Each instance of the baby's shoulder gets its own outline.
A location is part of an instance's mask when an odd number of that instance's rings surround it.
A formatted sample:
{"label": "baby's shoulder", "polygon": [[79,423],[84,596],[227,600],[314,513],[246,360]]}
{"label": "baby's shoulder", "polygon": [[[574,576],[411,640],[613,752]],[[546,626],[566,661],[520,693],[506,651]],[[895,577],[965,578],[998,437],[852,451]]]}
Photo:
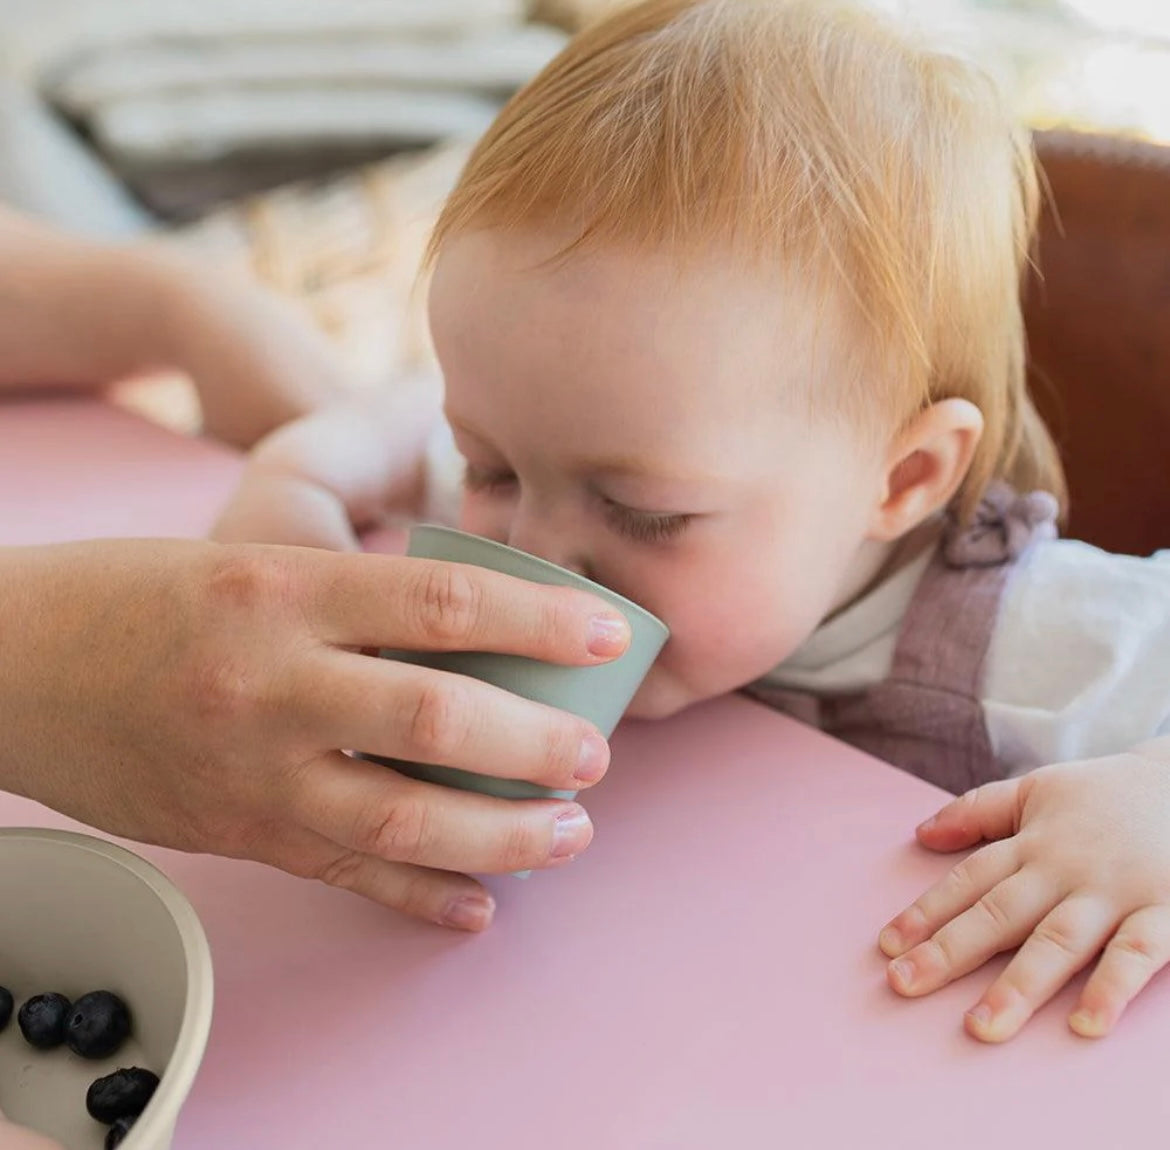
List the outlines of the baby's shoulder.
{"label": "baby's shoulder", "polygon": [[1014,772],[1039,765],[1115,753],[1170,729],[1170,551],[1143,558],[1108,553],[1076,541],[1058,540],[1036,544],[1022,559],[1003,596],[986,662],[983,692],[989,734],[998,755]]}
{"label": "baby's shoulder", "polygon": [[1111,553],[1076,540],[1060,539],[1038,543],[1028,552],[1006,590],[1000,614],[1000,628],[1018,628],[1039,638],[1072,640],[1079,633],[1090,643],[1105,636],[1170,628],[1170,550],[1143,557]]}

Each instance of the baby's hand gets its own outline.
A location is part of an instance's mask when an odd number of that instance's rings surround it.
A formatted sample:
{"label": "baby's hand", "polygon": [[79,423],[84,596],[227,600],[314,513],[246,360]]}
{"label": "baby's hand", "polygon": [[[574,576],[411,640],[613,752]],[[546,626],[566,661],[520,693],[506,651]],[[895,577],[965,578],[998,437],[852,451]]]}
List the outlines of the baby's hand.
{"label": "baby's hand", "polygon": [[1114,1026],[1124,1009],[1170,957],[1170,740],[1161,740],[1127,754],[1040,769],[1021,778],[989,784],[959,797],[916,829],[920,843],[934,850],[955,852],[984,840],[996,840],[971,854],[882,930],[878,945],[892,959],[887,972],[892,988],[907,997],[927,994],[973,970],[998,953],[1019,946],[1019,952],[964,1018],[968,1034],[987,1042],[1012,1038],[1041,1005],[1104,949],[1068,1024],[1086,1038],[1104,1035]]}
{"label": "baby's hand", "polygon": [[221,542],[277,543],[351,551],[360,549],[359,533],[383,524],[390,515],[417,517],[423,503],[427,441],[441,421],[441,386],[437,379],[402,381],[374,395],[361,396],[326,408],[283,426],[260,442],[250,455],[242,481],[213,528],[212,537]]}

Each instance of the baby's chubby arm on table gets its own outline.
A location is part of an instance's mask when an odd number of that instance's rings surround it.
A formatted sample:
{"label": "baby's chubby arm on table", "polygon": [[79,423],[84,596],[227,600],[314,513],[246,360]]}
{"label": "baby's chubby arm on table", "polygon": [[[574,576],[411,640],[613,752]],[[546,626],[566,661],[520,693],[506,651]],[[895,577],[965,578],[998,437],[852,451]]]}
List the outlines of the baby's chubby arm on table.
{"label": "baby's chubby arm on table", "polygon": [[1109,1033],[1129,1003],[1170,959],[1170,738],[1157,738],[1123,754],[1041,768],[1023,776],[982,786],[957,798],[916,829],[920,844],[938,851],[957,851],[985,842],[883,929],[879,945],[890,959],[889,978],[894,990],[909,997],[927,994],[973,970],[998,953],[1019,946],[1019,951],[965,1017],[969,1034],[992,1043],[1013,1037],[1043,1003],[1101,954],[1068,1022],[1075,1032],[1089,1038]]}
{"label": "baby's chubby arm on table", "polygon": [[250,453],[242,480],[212,530],[212,538],[224,542],[278,543],[351,551],[360,550],[359,533],[384,521],[390,514],[418,514],[424,499],[427,443],[441,423],[441,387],[436,379],[404,382],[376,394],[364,394],[333,405],[288,424],[261,440]]}

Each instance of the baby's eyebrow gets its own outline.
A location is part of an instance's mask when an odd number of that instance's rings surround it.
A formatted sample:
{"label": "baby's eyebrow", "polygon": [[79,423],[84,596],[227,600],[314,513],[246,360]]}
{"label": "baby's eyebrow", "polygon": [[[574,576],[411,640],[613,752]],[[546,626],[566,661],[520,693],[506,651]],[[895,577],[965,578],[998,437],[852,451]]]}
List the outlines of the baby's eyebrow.
{"label": "baby's eyebrow", "polygon": [[[572,458],[563,461],[567,468],[580,475],[599,476],[610,478],[630,478],[697,486],[724,483],[727,479],[718,475],[686,470],[635,453],[609,456]],[[452,429],[462,433],[486,445],[491,443],[490,438],[472,425],[447,413],[448,422]]]}
{"label": "baby's eyebrow", "polygon": [[684,485],[712,485],[727,481],[720,476],[694,470],[684,470],[676,466],[647,457],[631,455],[579,459],[573,462],[573,470],[586,474],[617,478],[647,479]]}

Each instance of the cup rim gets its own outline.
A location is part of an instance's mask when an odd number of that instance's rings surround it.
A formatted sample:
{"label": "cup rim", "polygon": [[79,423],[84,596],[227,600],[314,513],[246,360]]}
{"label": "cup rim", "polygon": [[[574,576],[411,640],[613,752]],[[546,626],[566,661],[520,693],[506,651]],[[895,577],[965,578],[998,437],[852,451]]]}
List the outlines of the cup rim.
{"label": "cup rim", "polygon": [[[670,630],[666,623],[637,603],[604,585],[543,558],[488,538],[439,524],[419,523],[410,528],[411,539],[417,533],[463,539],[489,550],[522,558],[538,567],[557,574],[561,586],[567,576],[576,588],[602,594],[603,598],[613,599],[652,627],[661,631],[666,639],[670,638]],[[452,562],[466,562],[462,560],[442,560]]]}
{"label": "cup rim", "polygon": [[[149,1105],[124,1142],[126,1150],[163,1139],[173,1127],[199,1070],[207,1045],[213,1013],[214,983],[211,952],[204,928],[189,900],[161,870],[130,850],[101,838],[72,831],[34,827],[0,827],[0,838],[50,842],[99,856],[102,860],[122,867],[144,883],[165,906],[179,933],[186,969],[187,987],[182,1018],[172,1054],[162,1072],[156,1097],[161,1106]],[[168,1078],[172,1089],[163,1089]]]}

